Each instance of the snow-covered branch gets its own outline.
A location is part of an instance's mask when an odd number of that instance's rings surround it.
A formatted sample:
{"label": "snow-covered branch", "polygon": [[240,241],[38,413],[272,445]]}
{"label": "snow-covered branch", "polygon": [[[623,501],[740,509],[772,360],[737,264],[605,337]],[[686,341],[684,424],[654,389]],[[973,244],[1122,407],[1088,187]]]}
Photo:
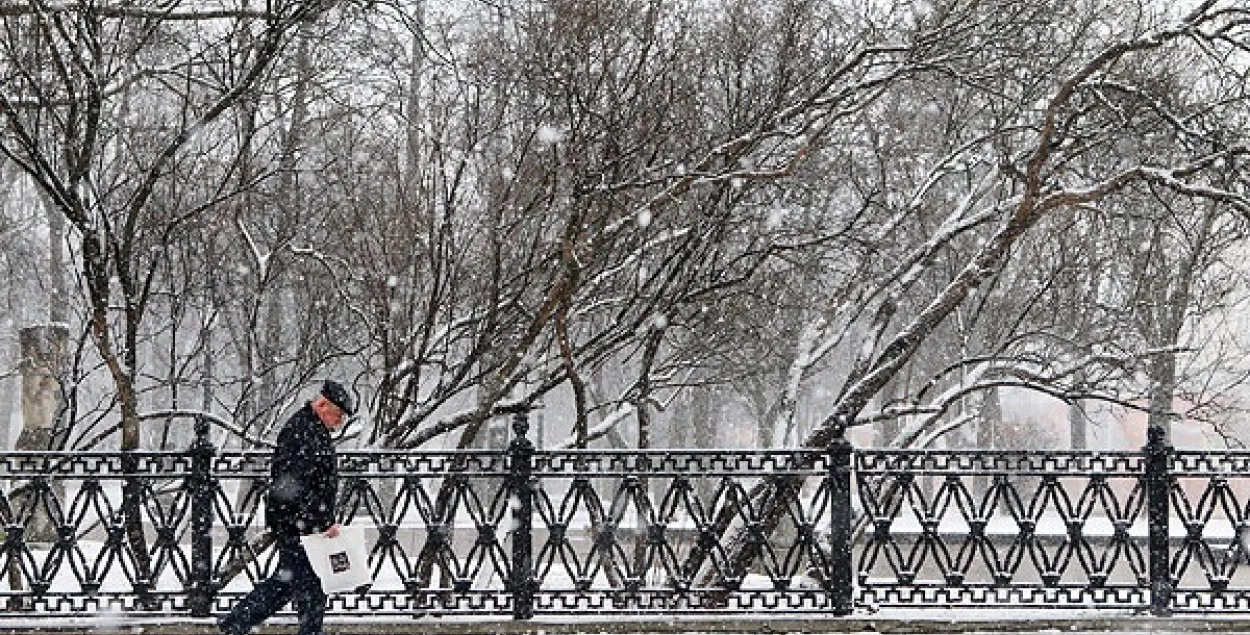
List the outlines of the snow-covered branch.
{"label": "snow-covered branch", "polygon": [[[608,434],[618,425],[623,422],[635,412],[633,404],[629,403],[622,403],[610,412],[599,422],[587,431],[586,441],[591,441],[602,437]],[[554,450],[564,450],[578,447],[578,440],[574,437],[570,437],[549,447]]]}
{"label": "snow-covered branch", "polygon": [[50,15],[88,12],[102,17],[116,19],[122,18],[152,20],[187,22],[238,19],[273,20],[283,17],[281,13],[245,8],[222,8],[218,9],[202,8],[178,10],[176,3],[163,6],[145,7],[132,4],[109,4],[90,2],[6,2],[0,4],[0,17],[21,17],[33,15]]}

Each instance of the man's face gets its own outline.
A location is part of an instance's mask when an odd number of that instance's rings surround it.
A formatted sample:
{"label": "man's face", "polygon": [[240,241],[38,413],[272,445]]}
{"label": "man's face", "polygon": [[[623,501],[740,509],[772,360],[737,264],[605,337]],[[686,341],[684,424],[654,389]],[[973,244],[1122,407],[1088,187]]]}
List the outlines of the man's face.
{"label": "man's face", "polygon": [[333,403],[323,396],[319,396],[313,403],[314,410],[322,422],[329,430],[333,432],[341,428],[346,419],[346,415],[344,411]]}

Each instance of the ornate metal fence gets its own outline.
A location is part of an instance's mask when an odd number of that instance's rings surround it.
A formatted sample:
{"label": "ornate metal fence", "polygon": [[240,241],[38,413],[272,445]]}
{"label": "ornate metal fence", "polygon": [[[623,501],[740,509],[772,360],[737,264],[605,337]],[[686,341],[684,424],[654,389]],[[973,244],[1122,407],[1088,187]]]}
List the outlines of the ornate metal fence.
{"label": "ornate metal fence", "polygon": [[[523,414],[514,421],[515,440],[507,451],[342,452],[340,521],[366,528],[375,583],[368,589],[331,598],[331,611],[351,614],[501,614],[523,619],[539,613],[809,612],[840,615],[887,606],[1021,606],[1126,608],[1162,614],[1178,611],[1250,611],[1250,577],[1235,536],[1250,525],[1250,453],[1177,452],[1155,437],[1141,452],[1029,452],[854,450],[844,439],[821,451],[543,451],[531,447]],[[117,611],[206,615],[225,610],[275,565],[272,550],[253,551],[262,525],[268,454],[215,451],[204,422],[197,422],[197,442],[185,453],[0,453],[0,599],[10,613],[48,616]]]}

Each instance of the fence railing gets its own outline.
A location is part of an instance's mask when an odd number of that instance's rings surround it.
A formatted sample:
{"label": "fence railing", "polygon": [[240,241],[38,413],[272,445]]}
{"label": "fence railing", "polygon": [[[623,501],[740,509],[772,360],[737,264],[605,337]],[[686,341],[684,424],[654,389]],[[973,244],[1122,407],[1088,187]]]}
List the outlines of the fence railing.
{"label": "fence railing", "polygon": [[[823,450],[550,451],[532,447],[524,414],[513,420],[515,439],[506,450],[340,452],[340,521],[367,529],[374,583],[366,590],[331,597],[330,611],[348,614],[499,614],[524,619],[536,614],[781,612],[837,614],[890,606],[969,606],[1104,607],[1154,612],[1250,611],[1250,572],[1235,536],[1250,526],[1250,452],[1177,452],[1156,436],[1139,452],[918,451],[855,449],[842,438]],[[122,611],[205,616],[226,610],[276,565],[273,550],[260,550],[269,454],[217,451],[209,441],[207,422],[199,421],[196,442],[185,452],[0,453],[0,601],[10,614],[56,615]]]}

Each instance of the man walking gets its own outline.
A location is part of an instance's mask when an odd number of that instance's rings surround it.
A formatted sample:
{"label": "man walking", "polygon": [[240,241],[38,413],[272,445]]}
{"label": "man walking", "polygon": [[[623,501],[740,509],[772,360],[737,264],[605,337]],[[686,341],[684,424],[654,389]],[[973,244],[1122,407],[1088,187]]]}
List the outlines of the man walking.
{"label": "man walking", "polygon": [[272,576],[261,582],[218,623],[224,635],[243,635],[272,615],[289,601],[293,601],[299,616],[299,635],[321,635],[326,596],[301,544],[300,536],[321,532],[330,537],[338,536],[339,528],[334,515],[337,492],[336,456],[331,436],[354,411],[351,397],[342,384],[329,380],[324,382],[318,395],[293,415],[280,431],[270,468],[270,485],[266,502],[266,525],[275,535],[279,557],[277,569]]}

